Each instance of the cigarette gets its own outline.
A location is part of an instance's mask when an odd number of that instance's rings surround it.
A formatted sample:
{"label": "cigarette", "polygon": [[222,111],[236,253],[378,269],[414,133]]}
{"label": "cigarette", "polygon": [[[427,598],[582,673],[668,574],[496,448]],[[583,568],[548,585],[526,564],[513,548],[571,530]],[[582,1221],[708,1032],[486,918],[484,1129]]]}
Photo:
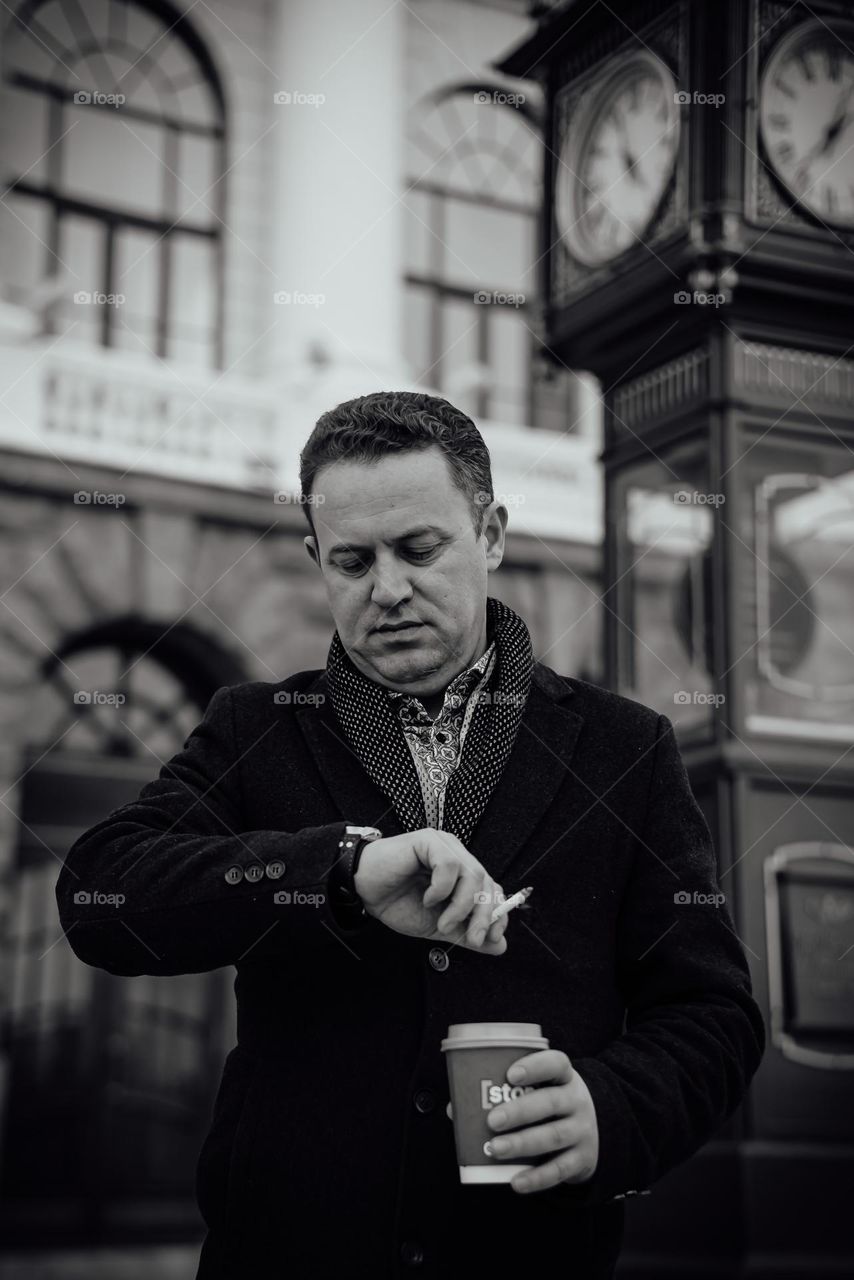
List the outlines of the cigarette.
{"label": "cigarette", "polygon": [[516,907],[522,905],[533,891],[533,887],[527,887],[516,893],[494,908],[490,918],[490,924],[494,923]]}

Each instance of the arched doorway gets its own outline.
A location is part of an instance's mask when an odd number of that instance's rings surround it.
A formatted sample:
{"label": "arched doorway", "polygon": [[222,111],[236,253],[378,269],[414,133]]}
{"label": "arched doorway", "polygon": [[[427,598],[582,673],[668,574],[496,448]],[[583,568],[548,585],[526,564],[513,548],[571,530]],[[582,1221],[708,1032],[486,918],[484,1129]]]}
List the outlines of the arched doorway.
{"label": "arched doorway", "polygon": [[7,1244],[198,1239],[203,1229],[193,1198],[195,1162],[207,1125],[224,1052],[227,971],[166,978],[122,978],[82,965],[59,930],[54,889],[63,858],[78,835],[137,794],[180,749],[217,688],[246,679],[240,664],[214,642],[186,624],[166,625],[128,617],[97,625],[69,638],[46,663],[32,712],[20,783],[18,836],[10,934],[10,1005],[5,1032],[9,1069],[2,1152],[2,1234]]}

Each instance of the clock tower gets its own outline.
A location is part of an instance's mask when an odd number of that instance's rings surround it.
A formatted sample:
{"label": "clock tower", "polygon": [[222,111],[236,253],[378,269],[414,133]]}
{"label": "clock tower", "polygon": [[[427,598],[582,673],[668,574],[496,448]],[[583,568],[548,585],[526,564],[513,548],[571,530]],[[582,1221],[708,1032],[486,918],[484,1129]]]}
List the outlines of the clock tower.
{"label": "clock tower", "polygon": [[754,994],[767,1015],[768,1047],[747,1099],[714,1138],[641,1201],[630,1203],[620,1276],[786,1277],[854,1274],[849,1205],[854,1201],[854,23],[849,2],[790,0],[565,0],[543,14],[533,35],[503,59],[501,71],[542,83],[547,114],[541,247],[543,352],[558,365],[593,371],[601,382],[605,411],[604,613],[608,684],[670,717],[718,853],[720,882],[751,966]]}

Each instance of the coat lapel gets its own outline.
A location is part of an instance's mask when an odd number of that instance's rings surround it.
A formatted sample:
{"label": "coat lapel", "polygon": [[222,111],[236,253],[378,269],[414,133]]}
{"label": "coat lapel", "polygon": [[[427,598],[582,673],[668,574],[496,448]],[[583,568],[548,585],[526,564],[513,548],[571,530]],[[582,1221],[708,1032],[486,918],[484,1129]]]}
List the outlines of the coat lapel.
{"label": "coat lapel", "polygon": [[[515,857],[523,853],[527,840],[553,800],[566,777],[584,719],[567,707],[574,691],[546,667],[536,662],[526,706],[508,763],[473,833],[468,847],[495,879],[500,881]],[[306,700],[294,710],[298,724],[341,818],[357,825],[376,825],[388,836],[404,831],[390,798],[371,780],[346,737],[327,696],[322,703]],[[326,679],[323,671],[307,689],[305,694],[324,694]]]}

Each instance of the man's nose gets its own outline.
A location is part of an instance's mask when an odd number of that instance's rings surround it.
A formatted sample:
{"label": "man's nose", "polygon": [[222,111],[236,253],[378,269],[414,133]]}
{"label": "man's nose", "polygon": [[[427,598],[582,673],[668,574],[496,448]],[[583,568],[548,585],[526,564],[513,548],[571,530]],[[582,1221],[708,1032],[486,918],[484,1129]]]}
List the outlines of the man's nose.
{"label": "man's nose", "polygon": [[384,561],[376,560],[373,572],[372,602],[380,608],[390,609],[400,602],[408,600],[412,594],[412,586],[406,566],[388,560]]}

